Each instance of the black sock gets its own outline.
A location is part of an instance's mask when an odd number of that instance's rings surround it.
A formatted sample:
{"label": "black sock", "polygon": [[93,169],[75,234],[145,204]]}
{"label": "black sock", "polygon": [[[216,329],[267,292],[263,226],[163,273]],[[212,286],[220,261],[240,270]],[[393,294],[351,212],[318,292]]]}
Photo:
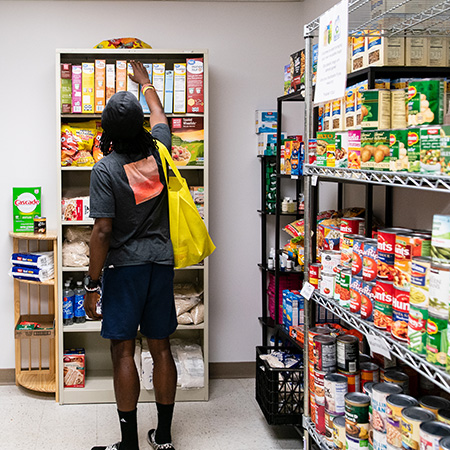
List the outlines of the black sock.
{"label": "black sock", "polygon": [[171,427],[174,408],[174,404],[166,405],[164,404],[156,403],[158,414],[158,426],[156,431],[155,438],[156,443],[160,444],[171,443],[172,440],[171,435]]}
{"label": "black sock", "polygon": [[137,409],[128,412],[118,411],[120,421],[121,435],[122,437],[120,446],[120,450],[138,450],[139,448],[138,440],[137,421]]}

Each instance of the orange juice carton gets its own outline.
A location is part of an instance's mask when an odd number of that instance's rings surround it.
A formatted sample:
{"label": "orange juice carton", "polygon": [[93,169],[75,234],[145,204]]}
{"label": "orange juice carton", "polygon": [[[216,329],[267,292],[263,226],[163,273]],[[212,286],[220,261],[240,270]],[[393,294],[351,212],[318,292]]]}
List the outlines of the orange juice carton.
{"label": "orange juice carton", "polygon": [[177,63],[179,64],[174,64],[174,102],[173,113],[186,113],[186,64],[182,63]]}
{"label": "orange juice carton", "polygon": [[132,67],[130,63],[128,63],[127,66],[127,91],[130,92],[139,100],[139,84],[135,82],[130,79],[129,75],[134,75],[134,72]]}
{"label": "orange juice carton", "polygon": [[71,113],[82,113],[82,67],[79,65],[72,65],[72,109]]}
{"label": "orange juice carton", "polygon": [[106,75],[106,60],[96,60],[95,63],[95,113],[101,113],[106,105],[106,93],[105,89]]}
{"label": "orange juice carton", "polygon": [[64,384],[65,388],[85,388],[85,375],[86,365],[85,354],[85,350],[80,348],[81,349],[72,349],[64,351],[63,360]]}
{"label": "orange juice carton", "polygon": [[72,106],[72,65],[69,63],[62,63],[61,66],[61,113],[70,113]]}
{"label": "orange juice carton", "polygon": [[165,63],[154,63],[153,66],[153,85],[160,99],[162,106],[164,106],[164,94],[165,88],[164,90],[165,80]]}
{"label": "orange juice carton", "polygon": [[117,60],[116,63],[116,92],[122,91],[126,91],[127,89],[127,62],[122,60]]}
{"label": "orange juice carton", "polygon": [[110,98],[114,95],[116,91],[115,70],[115,64],[106,64],[106,103],[108,102]]}
{"label": "orange juice carton", "polygon": [[203,58],[188,58],[186,62],[187,70],[187,113],[204,113],[204,71]]}
{"label": "orange juice carton", "polygon": [[94,63],[82,63],[82,113],[94,113],[94,98],[95,76],[95,70]]}
{"label": "orange juice carton", "polygon": [[164,108],[164,112],[167,114],[171,114],[173,111],[174,88],[174,71],[172,70],[166,70],[165,77],[165,91]]}
{"label": "orange juice carton", "polygon": [[[144,114],[149,114],[150,112],[149,108],[145,99],[145,96],[141,94],[139,99],[143,110]],[[149,78],[150,83],[152,83],[152,69],[153,65],[150,63],[144,63],[143,65],[144,67],[147,71]]]}

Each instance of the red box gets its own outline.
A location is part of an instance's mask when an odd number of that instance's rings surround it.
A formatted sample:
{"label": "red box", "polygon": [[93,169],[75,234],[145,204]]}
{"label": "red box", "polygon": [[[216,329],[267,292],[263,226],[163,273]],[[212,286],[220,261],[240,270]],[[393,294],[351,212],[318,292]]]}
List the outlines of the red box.
{"label": "red box", "polygon": [[86,368],[85,353],[85,349],[73,349],[71,350],[66,350],[63,356],[64,372],[64,387],[77,388],[85,388],[85,372]]}

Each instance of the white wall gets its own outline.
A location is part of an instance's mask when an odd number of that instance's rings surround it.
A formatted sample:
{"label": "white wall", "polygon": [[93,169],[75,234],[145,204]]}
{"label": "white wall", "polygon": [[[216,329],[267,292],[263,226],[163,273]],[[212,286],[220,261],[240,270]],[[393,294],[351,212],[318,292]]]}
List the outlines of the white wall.
{"label": "white wall", "polygon": [[[56,186],[55,48],[90,48],[106,38],[133,36],[140,38],[156,48],[207,48],[210,52],[210,153],[211,215],[210,230],[218,250],[211,258],[211,319],[210,360],[214,362],[254,360],[254,347],[260,344],[261,334],[257,319],[260,309],[260,275],[257,265],[260,253],[260,219],[256,212],[260,198],[259,163],[256,158],[256,142],[254,132],[254,109],[276,107],[276,97],[282,95],[283,69],[291,53],[303,47],[303,22],[317,14],[315,3],[273,2],[256,3],[246,2],[190,2],[0,1],[0,39],[2,43],[0,79],[0,147],[3,160],[0,170],[0,207],[4,214],[0,226],[0,316],[2,320],[0,331],[0,368],[12,368],[14,364],[13,317],[13,282],[7,275],[12,244],[8,234],[12,226],[12,186],[43,186],[43,214],[47,217],[49,229],[55,228],[57,211]],[[330,2],[320,4],[323,9],[332,6]]]}

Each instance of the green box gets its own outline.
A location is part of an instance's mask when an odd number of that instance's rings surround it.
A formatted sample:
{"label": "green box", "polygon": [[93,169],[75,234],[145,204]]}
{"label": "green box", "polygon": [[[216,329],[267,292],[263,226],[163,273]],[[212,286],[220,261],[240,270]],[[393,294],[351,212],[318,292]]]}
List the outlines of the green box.
{"label": "green box", "polygon": [[22,232],[26,233],[30,232],[34,232],[34,217],[41,217],[41,187],[27,187],[23,188],[13,188],[13,232]]}
{"label": "green box", "polygon": [[379,171],[390,171],[390,131],[386,130],[377,130],[373,132],[373,142],[374,150],[373,157],[374,161],[373,165],[373,169]]}
{"label": "green box", "polygon": [[374,131],[361,130],[361,170],[374,170],[374,156],[373,156],[375,148],[374,145]]}
{"label": "green box", "polygon": [[408,93],[408,126],[433,125],[438,125],[443,123],[445,104],[445,98],[446,86],[443,79],[424,79],[420,80],[413,80],[409,82]]}
{"label": "green box", "polygon": [[415,173],[420,172],[420,128],[412,128],[408,130],[408,148],[407,146],[409,168],[408,169],[409,172],[413,172]]}
{"label": "green box", "polygon": [[441,170],[441,163],[440,159],[441,147],[441,126],[436,126],[434,127],[430,127],[422,128],[420,132],[420,169],[421,173],[430,174],[440,174]]}
{"label": "green box", "polygon": [[409,166],[408,157],[407,147],[408,137],[408,129],[400,129],[396,130],[390,130],[390,171],[396,172],[407,171]]}
{"label": "green box", "polygon": [[441,174],[450,175],[450,125],[445,125],[441,127],[441,143],[440,156],[441,170]]}

